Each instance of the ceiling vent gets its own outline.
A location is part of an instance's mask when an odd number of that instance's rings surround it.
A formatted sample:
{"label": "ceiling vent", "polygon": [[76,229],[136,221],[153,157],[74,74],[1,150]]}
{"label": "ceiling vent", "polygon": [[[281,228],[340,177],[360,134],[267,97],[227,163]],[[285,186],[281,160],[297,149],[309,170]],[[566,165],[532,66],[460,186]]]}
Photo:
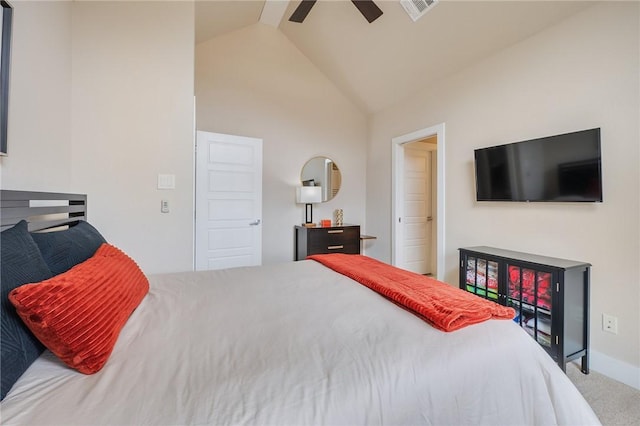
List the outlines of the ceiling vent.
{"label": "ceiling vent", "polygon": [[401,4],[405,10],[414,22],[416,21],[425,14],[438,3],[439,0],[400,0]]}

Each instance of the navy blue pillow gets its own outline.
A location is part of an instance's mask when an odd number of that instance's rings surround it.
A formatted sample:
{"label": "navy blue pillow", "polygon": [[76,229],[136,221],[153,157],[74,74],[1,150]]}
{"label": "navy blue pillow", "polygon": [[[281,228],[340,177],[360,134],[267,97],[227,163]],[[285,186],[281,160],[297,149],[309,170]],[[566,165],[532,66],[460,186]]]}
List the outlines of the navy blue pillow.
{"label": "navy blue pillow", "polygon": [[43,352],[44,347],[25,325],[8,299],[9,292],[15,288],[27,283],[37,282],[51,278],[53,275],[44,260],[37,246],[28,231],[27,222],[22,221],[15,226],[0,233],[1,307],[1,358],[0,362],[1,386],[1,400],[7,394],[13,385],[24,372],[39,356]]}
{"label": "navy blue pillow", "polygon": [[40,233],[32,233],[32,236],[40,251],[44,260],[53,274],[57,275],[66,271],[92,257],[99,247],[106,241],[100,233],[91,225],[84,221],[78,221],[77,223],[66,230],[56,232]]}

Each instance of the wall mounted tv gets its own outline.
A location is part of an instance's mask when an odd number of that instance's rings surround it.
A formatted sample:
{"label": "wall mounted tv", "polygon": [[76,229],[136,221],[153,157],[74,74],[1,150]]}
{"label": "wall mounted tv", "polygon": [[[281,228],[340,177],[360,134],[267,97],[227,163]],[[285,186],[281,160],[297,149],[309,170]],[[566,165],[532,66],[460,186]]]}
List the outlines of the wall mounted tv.
{"label": "wall mounted tv", "polygon": [[600,128],[586,130],[479,149],[475,149],[475,163],[476,193],[478,201],[573,202],[602,202],[602,188]]}

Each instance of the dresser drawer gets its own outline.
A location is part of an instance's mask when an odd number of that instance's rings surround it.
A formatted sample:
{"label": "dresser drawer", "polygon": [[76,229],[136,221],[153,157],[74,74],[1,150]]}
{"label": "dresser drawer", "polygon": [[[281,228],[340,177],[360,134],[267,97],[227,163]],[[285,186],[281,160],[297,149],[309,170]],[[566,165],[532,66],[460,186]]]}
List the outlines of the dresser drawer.
{"label": "dresser drawer", "polygon": [[356,225],[349,226],[321,228],[312,228],[296,227],[296,260],[301,260],[312,254],[345,253],[350,254],[360,254],[360,227]]}
{"label": "dresser drawer", "polygon": [[321,228],[309,230],[309,239],[308,244],[311,250],[339,250],[337,247],[349,245],[354,245],[355,242],[359,243],[359,230],[355,227],[351,227],[347,228],[329,228],[327,229]]}

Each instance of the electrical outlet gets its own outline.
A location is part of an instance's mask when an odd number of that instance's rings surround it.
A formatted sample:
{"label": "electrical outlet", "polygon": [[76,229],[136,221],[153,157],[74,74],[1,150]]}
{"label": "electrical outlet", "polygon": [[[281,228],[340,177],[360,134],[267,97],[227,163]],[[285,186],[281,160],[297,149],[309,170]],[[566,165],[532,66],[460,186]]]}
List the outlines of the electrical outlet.
{"label": "electrical outlet", "polygon": [[617,317],[603,313],[602,318],[602,327],[603,331],[609,332],[615,334],[619,333],[618,332],[618,328]]}

